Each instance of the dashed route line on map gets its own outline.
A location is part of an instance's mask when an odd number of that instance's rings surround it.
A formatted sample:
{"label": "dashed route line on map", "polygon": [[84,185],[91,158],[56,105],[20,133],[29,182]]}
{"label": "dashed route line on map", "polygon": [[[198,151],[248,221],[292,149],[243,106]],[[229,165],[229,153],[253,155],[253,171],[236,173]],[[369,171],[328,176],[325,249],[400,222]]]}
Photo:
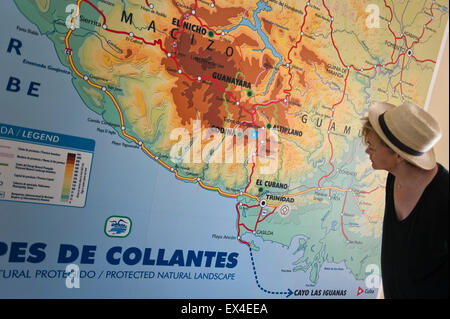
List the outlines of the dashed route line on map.
{"label": "dashed route line on map", "polygon": [[[282,102],[286,103],[291,94],[293,76],[291,72],[291,67],[292,61],[290,57],[292,50],[298,47],[304,35],[303,28],[306,23],[306,18],[308,14],[309,1],[307,1],[304,9],[305,13],[300,30],[300,38],[290,49],[288,55],[288,63],[281,65],[288,68],[289,78],[289,89],[283,91],[287,96],[283,99],[255,104],[251,107],[251,111],[240,105],[239,101],[229,92],[220,86],[218,82],[210,76],[193,78],[181,70],[176,58],[177,48],[173,53],[169,52],[163,48],[161,39],[149,42],[131,32],[113,30],[108,27],[105,15],[94,5],[88,0],[78,0],[77,5],[77,11],[72,20],[72,24],[67,33],[65,39],[66,51],[71,68],[79,77],[84,79],[90,85],[102,91],[108,95],[118,112],[120,119],[122,135],[137,144],[145,153],[166,168],[175,174],[176,178],[191,182],[196,182],[203,188],[208,190],[215,191],[224,196],[234,198],[241,196],[246,196],[261,203],[263,201],[257,196],[247,192],[254,172],[255,162],[253,163],[249,181],[244,192],[230,193],[222,191],[219,187],[215,187],[207,185],[198,177],[189,177],[181,176],[175,168],[171,167],[154,154],[140,141],[135,137],[126,132],[124,118],[122,111],[116,99],[106,87],[98,85],[90,80],[87,75],[81,74],[74,64],[71,54],[72,50],[69,44],[69,39],[73,31],[75,30],[74,25],[75,18],[80,15],[80,7],[82,2],[86,2],[102,16],[103,20],[102,28],[106,31],[118,34],[122,34],[140,40],[145,44],[154,46],[159,45],[161,51],[175,62],[179,74],[184,76],[193,82],[208,79],[214,83],[219,91],[223,92],[225,96],[229,96],[242,110],[251,115],[252,119],[252,124],[255,124],[255,115],[259,106],[263,107]],[[432,59],[419,60],[412,53],[412,47],[420,41],[428,24],[431,23],[434,17],[432,9],[435,1],[433,0],[430,10],[431,16],[430,20],[424,25],[421,36],[408,47],[406,36],[402,34],[401,37],[397,37],[390,27],[393,16],[391,7],[384,0],[385,6],[391,11],[391,16],[388,28],[394,36],[395,40],[393,51],[391,55],[391,62],[384,64],[377,64],[369,68],[357,68],[353,65],[346,65],[342,59],[340,52],[334,40],[333,33],[333,23],[334,19],[324,0],[321,1],[327,11],[330,18],[331,40],[334,47],[339,57],[341,64],[348,69],[344,82],[344,87],[342,96],[340,100],[331,107],[332,113],[328,129],[328,139],[331,149],[331,155],[328,161],[332,168],[330,173],[321,177],[318,182],[318,186],[308,190],[292,194],[285,194],[284,197],[289,197],[298,196],[314,190],[332,190],[345,191],[345,198],[342,211],[343,213],[348,192],[351,191],[356,196],[354,192],[350,189],[344,189],[336,187],[321,187],[320,182],[325,178],[329,177],[334,171],[334,166],[332,162],[334,152],[332,142],[330,138],[330,129],[335,113],[335,109],[344,99],[347,85],[347,81],[351,68],[358,72],[369,71],[379,67],[385,67],[392,64],[397,64],[399,59],[403,54],[402,68],[400,80],[396,87],[400,85],[401,94],[403,98],[402,84],[404,64],[406,54],[419,63],[428,62],[437,63]],[[225,35],[224,32],[218,32],[210,28],[206,25],[197,17],[196,12],[198,5],[198,1],[196,0],[194,9],[182,17],[180,24],[182,25],[184,20],[192,16],[204,27],[218,35]],[[407,49],[397,57],[396,61],[392,61],[398,39],[404,39]],[[273,211],[260,220],[262,207],[254,231],[256,230],[257,225],[274,212],[282,204],[267,204],[268,207],[274,207]],[[238,206],[238,236],[240,239],[240,225],[250,231],[248,227],[240,223],[240,214]],[[343,228],[343,218],[341,218],[341,224],[343,236],[348,240]],[[151,8],[152,4],[147,0],[145,1],[147,6]],[[184,28],[176,33],[177,35],[182,33],[186,30]],[[212,0],[211,7],[215,7],[215,1]],[[250,246],[250,244],[239,239],[241,242]],[[378,187],[370,192],[369,193],[378,189]]]}
{"label": "dashed route line on map", "polygon": [[268,290],[264,288],[261,285],[259,281],[254,259],[253,252],[252,248],[249,247],[249,251],[252,265],[253,270],[253,274],[255,278],[256,283],[259,289],[265,293],[275,295],[286,295],[286,298],[290,297],[293,293],[291,289],[287,288],[289,289],[286,291],[276,291]]}

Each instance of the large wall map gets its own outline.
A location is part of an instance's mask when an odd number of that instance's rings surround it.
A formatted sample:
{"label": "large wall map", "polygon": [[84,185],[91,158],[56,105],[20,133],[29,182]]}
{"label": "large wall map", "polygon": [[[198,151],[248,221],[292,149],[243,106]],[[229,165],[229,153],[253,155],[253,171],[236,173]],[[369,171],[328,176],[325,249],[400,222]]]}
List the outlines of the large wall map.
{"label": "large wall map", "polygon": [[19,0],[0,3],[2,25],[2,81],[0,109],[0,211],[5,224],[0,239],[0,297],[45,297],[234,298],[376,298],[379,285],[380,240],[383,214],[385,173],[372,170],[361,139],[361,119],[373,101],[385,100],[397,105],[407,100],[425,105],[448,22],[448,1],[330,1],[263,1],[59,0]]}

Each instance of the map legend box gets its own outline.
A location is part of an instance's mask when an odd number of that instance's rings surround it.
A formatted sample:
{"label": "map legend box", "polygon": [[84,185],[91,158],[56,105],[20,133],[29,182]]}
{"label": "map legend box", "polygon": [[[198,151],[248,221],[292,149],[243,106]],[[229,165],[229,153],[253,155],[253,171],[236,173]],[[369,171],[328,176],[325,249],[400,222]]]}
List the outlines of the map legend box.
{"label": "map legend box", "polygon": [[95,142],[94,140],[5,124],[0,123],[0,200],[26,202],[81,207],[85,206]]}

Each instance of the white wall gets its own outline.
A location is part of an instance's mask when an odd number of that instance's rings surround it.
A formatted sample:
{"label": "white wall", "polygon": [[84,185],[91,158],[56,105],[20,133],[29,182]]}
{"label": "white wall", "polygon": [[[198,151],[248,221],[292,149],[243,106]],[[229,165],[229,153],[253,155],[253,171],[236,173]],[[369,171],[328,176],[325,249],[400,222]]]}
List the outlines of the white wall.
{"label": "white wall", "polygon": [[[442,134],[442,137],[435,147],[437,161],[449,170],[449,39],[448,37],[444,48],[437,75],[434,88],[433,88],[428,110],[439,122]],[[448,31],[448,25],[447,27],[447,33]]]}

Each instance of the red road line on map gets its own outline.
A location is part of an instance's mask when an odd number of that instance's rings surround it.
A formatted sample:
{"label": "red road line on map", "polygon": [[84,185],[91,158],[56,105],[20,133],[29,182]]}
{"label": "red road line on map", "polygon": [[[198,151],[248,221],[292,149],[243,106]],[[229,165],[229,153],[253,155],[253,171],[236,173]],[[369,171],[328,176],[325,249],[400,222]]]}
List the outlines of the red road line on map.
{"label": "red road line on map", "polygon": [[238,225],[244,227],[247,231],[252,232],[253,232],[253,230],[247,227],[245,224],[242,223]]}
{"label": "red road line on map", "polygon": [[288,56],[289,64],[293,63],[292,62],[291,58],[290,60],[290,55],[293,49],[295,48],[297,49],[303,37],[301,34],[303,32],[303,28],[306,22],[306,18],[308,14],[307,9],[308,6],[306,4],[304,8],[305,13],[304,18],[302,24],[300,28],[300,36],[299,40],[292,46],[288,52]]}
{"label": "red road line on map", "polygon": [[249,182],[246,188],[245,187],[245,192],[247,192],[247,190],[251,183],[252,177],[252,176],[254,172],[255,165],[256,163],[254,162],[252,166],[252,170],[250,175],[249,178]]}
{"label": "red road line on map", "polygon": [[426,62],[431,62],[436,64],[437,62],[435,60],[429,59],[421,60],[417,59],[413,54],[412,58],[417,62],[423,63]]}
{"label": "red road line on map", "polygon": [[354,192],[354,194],[358,194],[356,195],[363,194],[369,194],[379,189],[381,187],[377,187],[369,191],[363,192]]}
{"label": "red road line on map", "polygon": [[236,210],[238,214],[237,226],[238,230],[238,239],[240,242],[245,244],[250,247],[250,244],[248,242],[244,241],[240,238],[240,226],[242,225],[246,226],[244,224],[240,224],[240,212],[238,207],[240,204],[241,203],[237,203],[236,206]]}
{"label": "red road line on map", "polygon": [[260,207],[260,211],[258,217],[258,218],[253,229],[250,228],[243,223],[240,222],[240,213],[239,206],[244,206],[247,208],[253,208],[258,207],[261,205],[257,205],[249,206],[245,204],[241,203],[237,203],[236,206],[236,210],[238,214],[238,219],[237,223],[238,231],[238,237],[239,241],[245,244],[247,244],[250,248],[250,244],[248,242],[244,241],[240,238],[240,228],[241,226],[245,228],[248,232],[254,233],[255,232],[257,228],[259,223],[263,222],[266,218],[274,213],[277,208],[276,206],[270,213],[265,216],[260,220],[263,211],[263,207]]}
{"label": "red road line on map", "polygon": [[[302,24],[300,28],[300,36],[296,43],[292,46],[288,52],[287,59],[289,62],[288,75],[289,73],[290,78],[288,82],[290,87],[289,90],[283,90],[283,92],[287,94],[287,97],[290,97],[292,89],[293,89],[291,82],[293,78],[293,76],[291,72],[291,66],[292,60],[290,57],[290,55],[294,48],[296,48],[297,49],[303,37],[302,32],[303,34],[303,28],[306,22],[306,18],[308,14],[308,5],[305,5],[304,9],[305,13]],[[285,65],[282,66],[286,66],[286,63]],[[281,100],[278,101],[281,102]]]}
{"label": "red road line on map", "polygon": [[94,5],[88,0],[81,0],[81,2],[85,1],[87,3],[93,8],[102,16],[103,20],[103,24],[106,24],[106,18],[104,14]]}
{"label": "red road line on map", "polygon": [[243,206],[246,208],[252,208],[259,207],[259,204],[252,205],[248,205],[243,203],[240,203],[242,207]]}
{"label": "red road line on map", "polygon": [[335,111],[335,107],[342,103],[343,100],[345,96],[347,85],[347,80],[350,72],[347,69],[347,74],[344,83],[344,87],[342,96],[340,101],[336,103],[332,106],[332,116],[329,123],[328,130],[327,134],[331,149],[331,154],[330,158],[328,162],[332,167],[332,169],[330,173],[326,175],[321,177],[318,182],[318,187],[320,187],[320,183],[322,179],[329,177],[334,171],[335,168],[331,161],[332,161],[334,154],[333,143],[332,145],[330,131],[331,125],[333,121]]}
{"label": "red road line on map", "polygon": [[[259,224],[259,223],[264,221],[267,217],[273,214],[277,208],[276,206],[272,211],[273,212],[271,212],[265,216],[264,217],[264,218],[259,221],[257,221],[257,224]],[[256,231],[256,227],[255,225],[255,229]]]}
{"label": "red road line on map", "polygon": [[[219,32],[217,32],[209,27],[208,25],[204,24],[203,23],[197,16],[197,14],[195,14],[194,17],[200,24],[202,28],[203,27],[210,31],[214,32],[215,35],[221,35],[221,33]],[[195,6],[197,10],[198,5],[197,0],[196,0],[196,4]]]}
{"label": "red road line on map", "polygon": [[256,231],[257,226],[259,222],[259,220],[261,216],[263,209],[263,207],[261,207],[260,210],[256,223],[253,231]]}

